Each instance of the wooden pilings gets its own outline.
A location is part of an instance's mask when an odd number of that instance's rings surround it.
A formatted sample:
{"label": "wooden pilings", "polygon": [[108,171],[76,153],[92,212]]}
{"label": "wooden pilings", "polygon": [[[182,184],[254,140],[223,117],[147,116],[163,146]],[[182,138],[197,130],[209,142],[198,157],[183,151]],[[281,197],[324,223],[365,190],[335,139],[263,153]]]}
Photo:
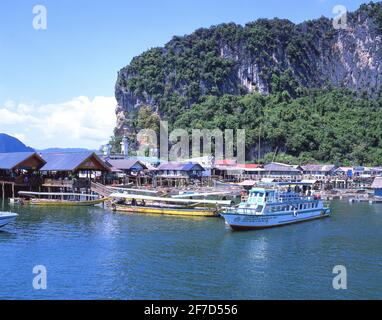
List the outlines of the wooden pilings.
{"label": "wooden pilings", "polygon": [[8,184],[9,186],[10,184],[11,188],[12,197],[15,198],[15,184],[14,182],[4,181],[0,181],[0,184],[2,188],[2,198],[4,199],[6,196],[6,189],[5,189]]}

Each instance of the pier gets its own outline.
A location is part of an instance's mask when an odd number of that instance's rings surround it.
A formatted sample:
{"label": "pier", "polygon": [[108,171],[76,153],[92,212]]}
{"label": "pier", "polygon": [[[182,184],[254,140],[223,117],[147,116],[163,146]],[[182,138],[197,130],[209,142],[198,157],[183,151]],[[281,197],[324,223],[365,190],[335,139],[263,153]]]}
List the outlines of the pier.
{"label": "pier", "polygon": [[95,182],[91,182],[91,191],[100,195],[101,196],[106,198],[110,196],[114,191],[114,190],[100,183]]}
{"label": "pier", "polygon": [[374,204],[378,204],[382,203],[382,198],[378,198],[375,197],[371,198],[351,198],[349,199],[349,203],[365,203]]}

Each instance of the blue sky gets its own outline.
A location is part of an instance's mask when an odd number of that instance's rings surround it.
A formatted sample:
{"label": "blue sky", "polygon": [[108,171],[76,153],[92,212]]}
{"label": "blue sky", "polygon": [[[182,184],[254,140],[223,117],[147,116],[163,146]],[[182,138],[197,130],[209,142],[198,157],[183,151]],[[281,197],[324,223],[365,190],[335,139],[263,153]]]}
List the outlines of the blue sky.
{"label": "blue sky", "polygon": [[[260,18],[286,17],[294,22],[317,18],[321,16],[334,17],[332,10],[335,5],[344,5],[350,12],[366,1],[348,0],[239,0],[231,1],[217,0],[203,1],[143,0],[139,1],[121,0],[44,0],[2,0],[0,22],[0,131],[18,136],[34,147],[64,146],[83,147],[96,147],[110,136],[114,119],[114,87],[118,70],[129,63],[132,58],[149,48],[162,45],[171,39],[173,35],[182,35],[190,33],[200,27],[205,27],[224,22],[234,22],[242,24]],[[74,135],[65,134],[65,130],[42,131],[41,126],[44,121],[54,121],[54,119],[44,117],[44,112],[54,114],[54,118],[63,120],[52,125],[64,125],[77,112],[81,113],[81,124]],[[39,3],[47,8],[47,30],[35,30],[32,26],[33,15],[32,8]],[[98,119],[93,113],[89,116],[98,125],[105,118],[105,125],[98,128],[90,126],[84,129],[85,137],[80,131],[86,124],[87,113],[101,112]],[[27,126],[28,117],[24,122],[15,120],[17,112],[30,116],[34,126]],[[55,105],[62,113],[55,114]],[[64,112],[68,105],[72,113]]]}

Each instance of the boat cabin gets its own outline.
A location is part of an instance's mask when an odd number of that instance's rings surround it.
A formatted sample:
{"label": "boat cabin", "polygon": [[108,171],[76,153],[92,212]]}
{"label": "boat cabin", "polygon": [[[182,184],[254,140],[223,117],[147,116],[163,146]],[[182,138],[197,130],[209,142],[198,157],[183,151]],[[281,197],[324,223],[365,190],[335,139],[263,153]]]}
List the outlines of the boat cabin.
{"label": "boat cabin", "polygon": [[258,188],[254,188],[249,192],[248,203],[251,204],[262,204],[274,202],[276,201],[276,190],[272,189]]}

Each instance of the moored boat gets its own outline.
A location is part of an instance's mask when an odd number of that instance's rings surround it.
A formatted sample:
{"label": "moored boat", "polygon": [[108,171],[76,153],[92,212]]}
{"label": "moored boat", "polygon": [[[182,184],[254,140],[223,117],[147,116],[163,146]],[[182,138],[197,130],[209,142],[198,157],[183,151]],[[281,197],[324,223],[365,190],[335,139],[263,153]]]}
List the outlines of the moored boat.
{"label": "moored boat", "polygon": [[8,212],[0,212],[0,228],[14,221],[18,215],[19,214]]}
{"label": "moored boat", "polygon": [[178,206],[176,207],[172,207],[168,205],[164,206],[158,203],[159,204],[151,204],[146,206],[136,205],[137,206],[130,205],[119,205],[117,204],[113,206],[113,211],[134,213],[151,214],[170,215],[179,216],[189,216],[212,217],[218,217],[218,210],[209,208],[194,208],[182,207]]}
{"label": "moored boat", "polygon": [[243,202],[237,207],[229,207],[222,210],[221,214],[224,218],[227,224],[234,230],[249,230],[269,228],[323,218],[329,217],[331,213],[330,208],[325,206],[323,200],[315,196],[303,196],[294,192],[286,192],[269,188],[255,188],[250,191],[247,202]]}
{"label": "moored boat", "polygon": [[109,196],[117,200],[111,205],[114,211],[135,213],[156,214],[166,215],[185,216],[214,217],[218,217],[219,206],[225,205],[229,205],[231,201],[207,200],[180,199],[160,197],[154,197],[142,195],[136,195],[120,193],[116,193]]}
{"label": "moored boat", "polygon": [[21,200],[21,204],[26,204],[40,206],[92,206],[103,203],[109,199],[107,198],[103,198],[97,195],[84,194],[74,193],[54,193],[32,192],[27,192],[21,191],[18,193],[22,196],[26,197]]}

